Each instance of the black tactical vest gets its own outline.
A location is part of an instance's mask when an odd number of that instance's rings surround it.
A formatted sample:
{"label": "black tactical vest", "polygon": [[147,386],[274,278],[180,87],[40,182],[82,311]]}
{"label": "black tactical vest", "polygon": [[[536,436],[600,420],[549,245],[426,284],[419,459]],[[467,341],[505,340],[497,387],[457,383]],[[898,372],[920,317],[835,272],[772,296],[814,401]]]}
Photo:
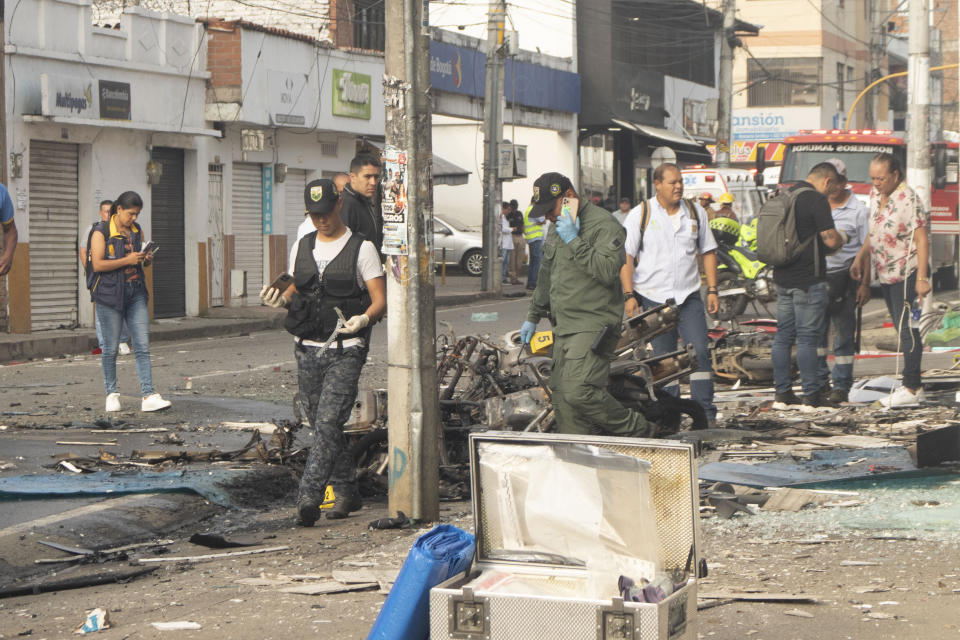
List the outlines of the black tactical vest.
{"label": "black tactical vest", "polygon": [[[303,237],[299,242],[293,276],[296,290],[291,299],[284,327],[292,334],[303,339],[325,341],[336,328],[338,317],[335,309],[339,308],[346,319],[364,313],[371,303],[369,293],[358,285],[358,267],[357,262],[361,246],[365,239],[362,234],[353,233],[344,247],[326,267],[321,277],[313,256],[317,232],[312,232]],[[369,339],[370,327],[356,334],[338,334],[339,340],[355,337]]]}

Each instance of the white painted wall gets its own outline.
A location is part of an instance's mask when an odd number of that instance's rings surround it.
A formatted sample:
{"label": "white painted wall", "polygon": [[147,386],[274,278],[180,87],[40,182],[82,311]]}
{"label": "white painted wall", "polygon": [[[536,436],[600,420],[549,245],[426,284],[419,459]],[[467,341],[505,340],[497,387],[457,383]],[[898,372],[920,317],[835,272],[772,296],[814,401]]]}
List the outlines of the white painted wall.
{"label": "white painted wall", "polygon": [[[90,4],[81,0],[35,0],[17,5],[6,4],[7,50],[6,88],[7,110],[5,119],[9,153],[23,154],[23,175],[9,180],[8,188],[13,196],[21,242],[30,242],[29,207],[29,155],[31,139],[79,144],[79,194],[78,245],[85,245],[88,228],[97,217],[98,203],[130,189],[139,193],[146,205],[139,221],[149,239],[152,220],[150,208],[151,189],[145,176],[149,145],[185,148],[185,205],[186,303],[188,315],[198,313],[197,238],[205,237],[207,182],[198,178],[197,136],[185,133],[158,133],[156,129],[205,129],[203,106],[205,98],[205,48],[201,40],[201,28],[188,19],[158,15],[134,7],[122,15],[122,29],[112,30],[91,27]],[[24,117],[41,114],[41,73],[90,81],[94,92],[100,79],[131,83],[131,122],[98,121],[91,125],[66,118],[63,122],[25,121]],[[78,262],[79,314],[81,326],[92,326],[92,311],[82,272]],[[83,118],[94,119],[99,114],[86,114]]]}
{"label": "white painted wall", "polygon": [[[433,116],[433,153],[471,171],[468,184],[455,186],[434,185],[434,211],[436,215],[453,220],[471,228],[480,229],[482,220],[482,176],[483,146],[482,123],[441,116]],[[523,209],[530,199],[534,180],[541,174],[550,171],[557,171],[569,177],[576,183],[575,172],[576,132],[563,133],[541,129],[517,127],[514,142],[527,145],[528,178],[503,182],[503,200],[517,199]],[[504,138],[510,139],[513,131],[509,126],[504,128]]]}

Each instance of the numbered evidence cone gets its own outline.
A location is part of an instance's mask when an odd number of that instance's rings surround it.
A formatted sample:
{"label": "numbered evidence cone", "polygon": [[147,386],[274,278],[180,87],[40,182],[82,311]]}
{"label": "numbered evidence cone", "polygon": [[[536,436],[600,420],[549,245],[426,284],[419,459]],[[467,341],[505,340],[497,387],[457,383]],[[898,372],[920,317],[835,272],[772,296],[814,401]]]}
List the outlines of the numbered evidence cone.
{"label": "numbered evidence cone", "polygon": [[552,331],[544,331],[542,332],[538,332],[533,335],[530,342],[531,353],[536,354],[549,348],[553,343],[553,336]]}

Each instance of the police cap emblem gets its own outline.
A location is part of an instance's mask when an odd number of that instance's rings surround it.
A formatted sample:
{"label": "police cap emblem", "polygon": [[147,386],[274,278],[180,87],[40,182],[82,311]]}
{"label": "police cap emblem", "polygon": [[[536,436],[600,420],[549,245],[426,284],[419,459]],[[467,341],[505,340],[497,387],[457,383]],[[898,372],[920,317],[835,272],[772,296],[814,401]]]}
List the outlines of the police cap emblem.
{"label": "police cap emblem", "polygon": [[310,199],[315,202],[319,202],[323,196],[323,187],[320,185],[315,185],[310,188],[309,195]]}

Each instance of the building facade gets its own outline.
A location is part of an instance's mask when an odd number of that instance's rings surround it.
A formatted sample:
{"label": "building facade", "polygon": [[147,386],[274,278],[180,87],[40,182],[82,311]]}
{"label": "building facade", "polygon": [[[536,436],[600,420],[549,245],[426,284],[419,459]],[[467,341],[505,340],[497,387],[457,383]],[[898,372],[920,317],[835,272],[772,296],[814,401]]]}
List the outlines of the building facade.
{"label": "building facade", "polygon": [[198,256],[184,239],[205,233],[204,221],[193,214],[206,198],[205,188],[197,179],[203,141],[221,135],[204,122],[205,46],[202,28],[190,19],[157,14],[133,6],[127,10],[114,28],[92,26],[90,3],[67,0],[39,0],[6,7],[5,130],[8,155],[8,181],[20,237],[13,268],[7,278],[9,331],[24,332],[92,325],[92,307],[77,253],[97,215],[100,201],[130,190],[140,193],[145,205],[138,222],[147,236],[163,246],[147,276],[153,314],[160,317],[198,312]]}

